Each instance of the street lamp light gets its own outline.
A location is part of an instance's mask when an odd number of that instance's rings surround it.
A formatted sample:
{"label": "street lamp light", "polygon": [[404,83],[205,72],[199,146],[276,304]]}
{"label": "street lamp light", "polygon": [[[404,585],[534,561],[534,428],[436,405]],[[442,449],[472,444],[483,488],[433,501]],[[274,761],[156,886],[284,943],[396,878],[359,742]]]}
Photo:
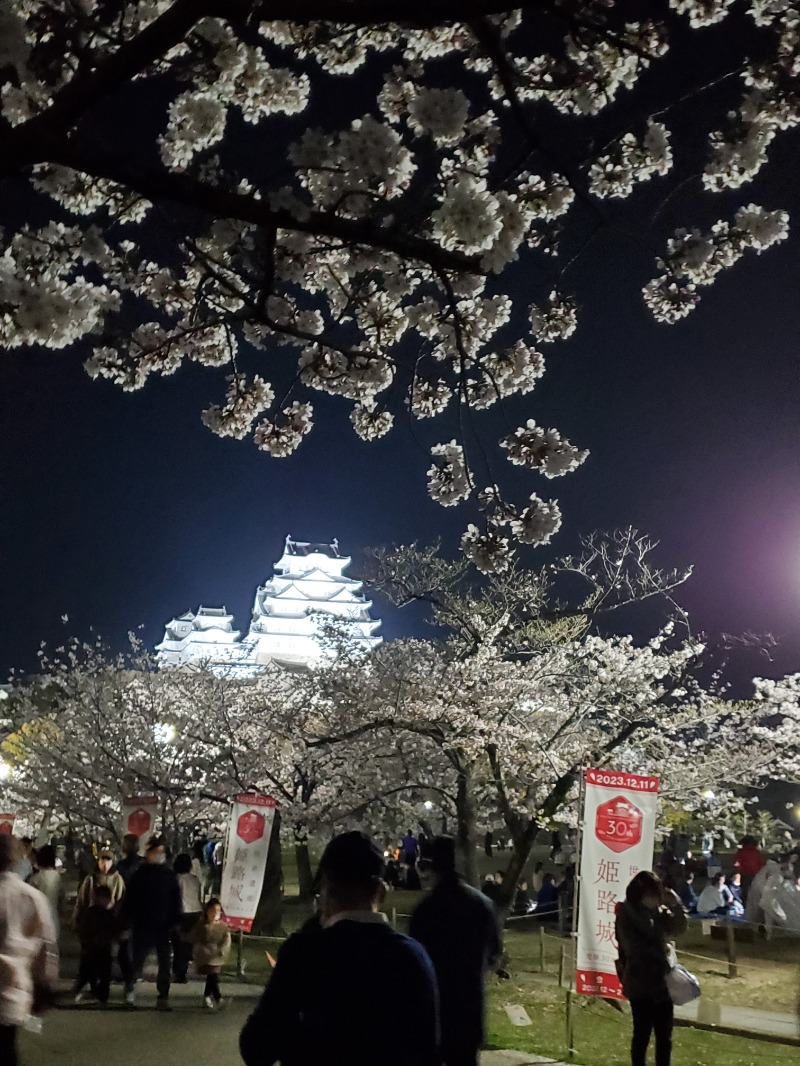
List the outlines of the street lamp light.
{"label": "street lamp light", "polygon": [[713,800],[715,797],[715,792],[710,789],[706,789],[702,794],[704,799],[709,800]]}
{"label": "street lamp light", "polygon": [[177,733],[176,729],[173,724],[165,723],[158,723],[154,728],[154,738],[156,742],[161,745],[168,745],[174,743]]}
{"label": "street lamp light", "polygon": [[426,800],[423,805],[426,810],[429,811],[433,810],[434,806],[433,802],[429,800]]}

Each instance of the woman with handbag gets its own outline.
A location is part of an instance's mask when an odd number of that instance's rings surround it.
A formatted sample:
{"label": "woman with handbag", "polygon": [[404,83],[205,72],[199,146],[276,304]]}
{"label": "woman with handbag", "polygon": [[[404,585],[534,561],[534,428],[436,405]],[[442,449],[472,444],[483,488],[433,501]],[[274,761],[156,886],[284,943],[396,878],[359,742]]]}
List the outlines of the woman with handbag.
{"label": "woman with handbag", "polygon": [[667,984],[671,966],[668,956],[668,941],[686,929],[687,921],[680,899],[674,892],[665,888],[656,874],[640,870],[628,885],[625,900],[618,908],[616,919],[616,937],[619,949],[618,970],[624,994],[630,1001],[633,1020],[631,1051],[632,1066],[645,1066],[646,1055],[651,1036],[655,1034],[655,1066],[670,1066],[673,1022],[673,1004]]}

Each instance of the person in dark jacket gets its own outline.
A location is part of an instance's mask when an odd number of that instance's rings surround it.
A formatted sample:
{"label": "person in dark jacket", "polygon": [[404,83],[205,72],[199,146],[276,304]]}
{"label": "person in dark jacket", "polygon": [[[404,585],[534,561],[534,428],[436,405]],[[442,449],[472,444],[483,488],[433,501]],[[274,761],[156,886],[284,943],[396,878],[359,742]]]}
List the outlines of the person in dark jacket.
{"label": "person in dark jacket", "polygon": [[246,1066],[321,1066],[439,1066],[438,1015],[436,981],[431,961],[419,943],[393,930],[379,909],[384,896],[382,851],[363,833],[349,832],[332,839],[321,858],[320,924],[310,923],[283,944],[267,987],[240,1034],[240,1052]]}
{"label": "person in dark jacket", "polygon": [[645,1066],[647,1050],[651,1036],[655,1034],[655,1066],[670,1066],[673,1022],[673,1005],[668,992],[666,980],[670,968],[667,953],[667,941],[686,930],[687,920],[680,900],[674,892],[665,889],[655,873],[640,870],[628,885],[625,900],[618,908],[616,918],[616,937],[619,949],[618,969],[624,994],[630,1001],[633,1020],[631,1051],[632,1066]]}
{"label": "person in dark jacket", "polygon": [[92,995],[105,1007],[109,998],[113,945],[118,935],[118,921],[114,911],[111,889],[106,885],[98,885],[94,891],[92,905],[83,909],[78,920],[77,929],[80,945],[80,959],[78,976],[73,990],[76,1004],[84,999],[83,989],[88,985]]}
{"label": "person in dark jacket", "polygon": [[139,853],[139,844],[140,838],[134,834],[125,834],[122,841],[122,846],[123,858],[116,864],[116,869],[122,878],[126,886],[133,875],[142,863],[142,859]]}
{"label": "person in dark jacket", "polygon": [[131,969],[125,984],[125,1001],[128,1006],[135,1006],[135,985],[141,974],[147,957],[151,951],[156,951],[158,962],[157,987],[157,1010],[170,1010],[169,997],[172,957],[171,934],[179,922],[182,911],[181,895],[177,876],[166,864],[166,846],[163,837],[154,836],[148,841],[145,861],[131,877],[124,897],[121,917],[123,928],[129,933],[131,941]]}
{"label": "person in dark jacket", "polygon": [[545,922],[556,922],[558,917],[558,891],[553,874],[547,873],[543,875],[542,886],[537,897],[536,915],[539,920]]}
{"label": "person in dark jacket", "polygon": [[431,892],[415,909],[409,927],[409,934],[424,947],[432,960],[439,986],[442,1039],[442,1061],[445,1066],[477,1066],[479,1051],[485,1039],[485,984],[487,975],[498,963],[501,953],[501,944],[494,907],[484,894],[465,884],[456,873],[454,840],[449,837],[438,837],[433,842],[431,864],[434,886]]}
{"label": "person in dark jacket", "polygon": [[[139,853],[140,837],[129,832],[123,836],[122,843],[123,856],[116,865],[116,869],[126,886],[135,872],[142,865],[142,859]],[[133,962],[131,941],[129,937],[120,939],[118,949],[117,960],[123,981],[127,985],[131,979]]]}

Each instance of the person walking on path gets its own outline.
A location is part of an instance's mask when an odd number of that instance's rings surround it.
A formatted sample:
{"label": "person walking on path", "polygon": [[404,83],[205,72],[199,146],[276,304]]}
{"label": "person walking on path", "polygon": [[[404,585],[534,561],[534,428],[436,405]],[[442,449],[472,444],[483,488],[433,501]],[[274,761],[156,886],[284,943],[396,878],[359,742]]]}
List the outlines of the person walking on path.
{"label": "person walking on path", "polygon": [[[130,833],[123,835],[122,846],[123,856],[117,864],[117,871],[127,886],[136,870],[141,866],[143,860],[140,854],[140,837],[135,834]],[[132,972],[132,950],[130,937],[121,937],[119,941],[117,960],[124,984],[130,984]]]}
{"label": "person walking on path", "polygon": [[123,856],[117,864],[117,871],[127,885],[133,875],[142,863],[142,859],[139,850],[140,838],[134,834],[125,834],[122,841],[122,850]]}
{"label": "person walking on path", "polygon": [[204,993],[204,1002],[207,1009],[213,1010],[224,1006],[220,989],[219,980],[221,970],[229,955],[231,947],[231,934],[227,926],[222,923],[222,907],[218,898],[212,898],[206,904],[199,922],[195,926],[192,932],[193,958],[197,973],[206,977]]}
{"label": "person walking on path", "polygon": [[32,876],[29,883],[45,896],[50,906],[56,937],[58,939],[60,932],[61,915],[65,907],[66,895],[63,878],[56,868],[56,851],[51,845],[44,845],[37,851],[37,870]]}
{"label": "person walking on path", "polygon": [[278,1061],[287,1066],[439,1066],[437,990],[434,971],[427,953],[417,942],[393,930],[379,908],[385,897],[382,851],[363,833],[349,832],[332,839],[318,864],[321,878],[320,923],[310,923],[282,945],[273,974],[258,1004],[240,1034],[240,1051],[246,1066],[270,1066]]}
{"label": "person walking on path", "polygon": [[114,868],[114,855],[109,849],[102,849],[97,860],[97,869],[83,880],[79,888],[76,900],[74,914],[76,929],[80,924],[82,913],[94,905],[96,888],[102,885],[108,887],[112,898],[112,907],[118,908],[125,892],[125,884],[121,875]]}
{"label": "person walking on path", "polygon": [[178,926],[173,935],[173,975],[176,982],[182,984],[188,981],[188,968],[192,953],[192,933],[203,915],[203,904],[201,900],[201,887],[199,879],[192,871],[192,859],[188,853],[182,853],[175,858],[173,869],[177,877],[181,893],[182,911]]}
{"label": "person walking on path", "polygon": [[38,1015],[48,1004],[53,995],[57,979],[58,959],[56,939],[48,902],[42,893],[22,881],[14,871],[18,858],[15,839],[7,835],[0,835],[0,1063],[4,1066],[17,1066],[17,1031],[33,1015]]}
{"label": "person walking on path", "polygon": [[630,1002],[633,1021],[631,1052],[632,1066],[645,1066],[647,1050],[651,1036],[655,1034],[655,1066],[670,1066],[674,1012],[666,981],[670,969],[667,942],[685,930],[688,923],[681,902],[674,892],[665,889],[655,873],[640,870],[627,886],[625,901],[618,907],[616,917],[616,937],[619,949],[617,965],[623,992]]}
{"label": "person walking on path", "polygon": [[477,1066],[479,1051],[485,1039],[485,987],[487,974],[498,964],[501,954],[501,945],[495,909],[485,895],[464,883],[456,872],[455,841],[449,837],[438,837],[433,843],[431,862],[433,889],[413,912],[408,933],[425,948],[432,960],[439,987],[442,1049],[441,1060],[444,1066]]}
{"label": "person walking on path", "polygon": [[88,985],[91,993],[103,1007],[107,1005],[110,989],[113,945],[118,935],[118,919],[114,912],[111,892],[107,885],[98,885],[94,892],[94,904],[82,911],[77,930],[81,949],[78,976],[73,990],[76,1004],[84,1001],[83,989]]}
{"label": "person walking on path", "polygon": [[147,956],[154,950],[158,961],[157,986],[157,1010],[170,1010],[169,999],[172,957],[171,934],[180,921],[182,909],[180,888],[175,872],[166,865],[166,846],[163,837],[153,836],[148,840],[145,861],[132,876],[123,900],[122,917],[123,935],[128,934],[131,940],[131,970],[125,985],[125,1001],[128,1006],[135,1006],[135,986],[141,975]]}

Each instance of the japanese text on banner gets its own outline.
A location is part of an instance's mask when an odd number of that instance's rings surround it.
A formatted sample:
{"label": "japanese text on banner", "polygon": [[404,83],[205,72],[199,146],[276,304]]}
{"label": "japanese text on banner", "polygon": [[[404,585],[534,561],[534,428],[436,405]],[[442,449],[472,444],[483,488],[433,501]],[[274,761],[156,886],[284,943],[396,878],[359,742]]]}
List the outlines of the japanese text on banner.
{"label": "japanese text on banner", "polygon": [[615,918],[617,905],[623,900],[628,883],[641,870],[650,870],[652,865],[659,782],[657,777],[591,769],[586,771],[583,818],[576,977],[576,991],[582,994],[622,998],[622,991],[615,964],[618,952],[615,936]]}
{"label": "japanese text on banner", "polygon": [[254,793],[245,793],[235,796],[232,804],[222,878],[221,899],[224,920],[229,927],[247,932],[251,929],[260,899],[272,827],[277,803],[273,798]]}

